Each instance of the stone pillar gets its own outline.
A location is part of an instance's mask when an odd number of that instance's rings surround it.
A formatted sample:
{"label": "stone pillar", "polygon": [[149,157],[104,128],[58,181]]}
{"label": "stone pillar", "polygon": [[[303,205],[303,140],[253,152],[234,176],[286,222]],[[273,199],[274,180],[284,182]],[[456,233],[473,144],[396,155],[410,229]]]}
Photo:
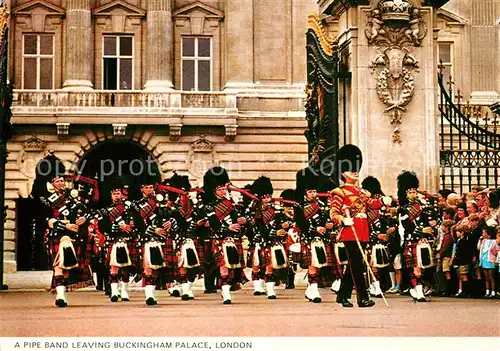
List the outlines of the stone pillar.
{"label": "stone pillar", "polygon": [[[491,104],[498,101],[499,97],[497,90],[497,79],[500,74],[498,64],[499,41],[498,37],[499,33],[496,21],[498,14],[495,6],[499,6],[495,0],[471,1],[471,25],[470,38],[472,58],[472,82],[471,104]],[[483,49],[488,47],[492,49],[488,50]]]}
{"label": "stone pillar", "polygon": [[67,0],[66,17],[67,26],[66,45],[67,50],[66,55],[66,79],[63,85],[63,89],[72,90],[89,90],[93,89],[92,78],[92,61],[90,58],[92,57],[93,43],[91,21],[91,11],[90,0]]}
{"label": "stone pillar", "polygon": [[147,25],[147,80],[144,89],[150,91],[169,91],[173,90],[173,25],[171,9],[171,0],[148,0]]}
{"label": "stone pillar", "polygon": [[327,7],[330,14],[338,21],[339,47],[348,46],[342,54],[347,56],[348,66],[352,74],[351,86],[348,95],[348,115],[347,142],[358,145],[363,152],[364,162],[362,176],[372,175],[379,179],[385,192],[389,194],[396,194],[397,186],[397,175],[403,170],[414,170],[420,179],[421,188],[430,191],[439,190],[439,169],[437,109],[437,69],[435,61],[436,49],[436,37],[433,30],[434,8],[430,6],[420,6],[420,2],[404,0],[398,2],[382,0],[371,0],[369,6],[356,6],[354,1],[349,8],[344,6],[345,1],[331,0]]}
{"label": "stone pillar", "polygon": [[226,0],[225,7],[225,33],[226,65],[225,69],[226,75],[226,80],[225,89],[235,89],[237,90],[241,88],[252,87],[254,82],[254,41],[253,28],[254,16],[253,11],[254,5],[254,1],[246,0]]}

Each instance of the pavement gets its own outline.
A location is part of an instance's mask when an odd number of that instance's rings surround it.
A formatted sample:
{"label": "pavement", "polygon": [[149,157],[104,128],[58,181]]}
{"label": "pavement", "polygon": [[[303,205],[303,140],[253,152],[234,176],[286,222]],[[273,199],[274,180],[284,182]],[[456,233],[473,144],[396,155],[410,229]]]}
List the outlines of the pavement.
{"label": "pavement", "polygon": [[390,307],[386,307],[381,299],[375,299],[376,305],[371,308],[343,308],[335,302],[335,295],[328,290],[321,289],[323,303],[315,304],[305,301],[303,288],[292,290],[277,289],[278,300],[269,300],[264,296],[253,296],[252,289],[244,289],[234,293],[232,305],[223,305],[219,294],[204,295],[202,289],[194,288],[195,300],[183,301],[179,298],[170,297],[166,291],[157,291],[158,306],[145,306],[143,291],[136,287],[131,293],[131,301],[112,303],[100,291],[78,291],[69,293],[68,308],[58,308],[54,306],[55,297],[50,292],[10,290],[0,293],[0,337],[39,337],[43,336],[72,337],[120,336],[133,337],[169,336],[174,337],[221,337],[238,336],[242,337],[283,336],[425,336],[429,337],[442,336],[487,336],[500,337],[500,300],[434,298],[428,303],[415,303],[408,297],[391,295],[387,297]]}

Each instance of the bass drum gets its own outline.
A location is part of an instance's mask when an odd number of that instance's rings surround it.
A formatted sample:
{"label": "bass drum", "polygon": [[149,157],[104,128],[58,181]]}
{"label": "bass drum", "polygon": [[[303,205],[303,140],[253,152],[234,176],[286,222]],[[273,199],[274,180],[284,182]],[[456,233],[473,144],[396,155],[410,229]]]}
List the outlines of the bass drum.
{"label": "bass drum", "polygon": [[290,263],[295,264],[300,264],[301,258],[301,249],[300,238],[298,232],[294,229],[296,228],[290,228],[287,235],[286,242],[286,246],[289,253],[289,257]]}

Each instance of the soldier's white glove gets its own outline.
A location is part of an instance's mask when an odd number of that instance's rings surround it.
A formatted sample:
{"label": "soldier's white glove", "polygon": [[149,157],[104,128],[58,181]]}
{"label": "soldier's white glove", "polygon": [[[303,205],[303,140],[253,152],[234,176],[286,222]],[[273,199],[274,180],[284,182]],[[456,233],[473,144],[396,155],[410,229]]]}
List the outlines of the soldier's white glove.
{"label": "soldier's white glove", "polygon": [[348,218],[346,216],[343,220],[344,227],[345,226],[351,226],[355,223],[354,222],[352,218]]}

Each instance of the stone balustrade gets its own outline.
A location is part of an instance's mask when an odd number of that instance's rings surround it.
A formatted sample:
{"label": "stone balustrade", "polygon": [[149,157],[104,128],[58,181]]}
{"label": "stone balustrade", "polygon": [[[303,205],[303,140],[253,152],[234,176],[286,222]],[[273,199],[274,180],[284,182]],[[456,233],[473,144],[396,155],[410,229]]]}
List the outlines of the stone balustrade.
{"label": "stone balustrade", "polygon": [[57,90],[51,91],[43,90],[15,90],[13,98],[13,107],[14,113],[20,112],[25,108],[41,107],[52,108],[133,108],[159,109],[182,108],[190,109],[193,108],[205,108],[214,109],[235,108],[234,97],[229,94],[218,92],[212,92],[206,93],[198,92],[194,93],[186,92],[159,92],[159,93],[143,91],[82,91],[74,92]]}

